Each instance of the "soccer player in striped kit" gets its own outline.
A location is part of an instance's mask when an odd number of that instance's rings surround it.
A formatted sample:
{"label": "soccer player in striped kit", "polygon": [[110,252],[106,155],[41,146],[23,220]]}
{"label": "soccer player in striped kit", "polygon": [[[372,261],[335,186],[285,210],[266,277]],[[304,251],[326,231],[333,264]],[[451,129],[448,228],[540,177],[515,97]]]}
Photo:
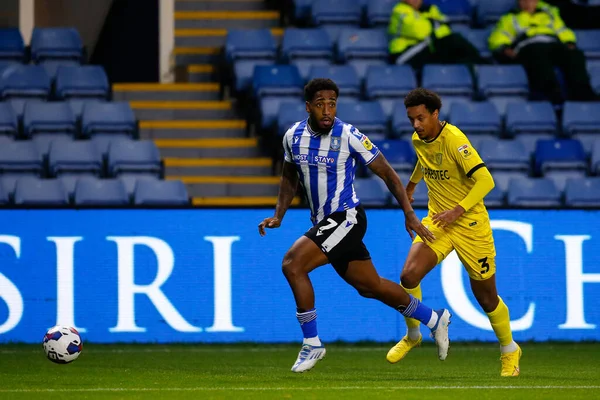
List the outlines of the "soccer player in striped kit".
{"label": "soccer player in striped kit", "polygon": [[451,314],[447,309],[433,310],[405,291],[400,285],[379,276],[363,241],[367,225],[366,216],[353,185],[357,163],[362,162],[384,181],[404,212],[406,229],[411,237],[415,237],[414,232],[426,242],[436,238],[423,226],[415,214],[399,177],[376,146],[353,126],[336,118],[336,107],[339,91],[337,85],[331,79],[314,79],[305,86],[307,119],[295,123],[283,137],[284,163],[275,215],[262,221],[258,227],[261,236],[265,235],[265,228],[278,228],[296,193],[297,185],[301,183],[311,209],[312,228],[296,241],[284,256],[282,269],[294,295],[297,309],[296,314],[304,336],[302,347],[292,368],[292,372],[303,372],[312,368],[327,353],[318,335],[314,291],[308,274],[318,267],[330,263],[341,277],[366,298],[374,298],[429,327],[438,348],[439,360],[446,359],[449,345],[448,330]]}

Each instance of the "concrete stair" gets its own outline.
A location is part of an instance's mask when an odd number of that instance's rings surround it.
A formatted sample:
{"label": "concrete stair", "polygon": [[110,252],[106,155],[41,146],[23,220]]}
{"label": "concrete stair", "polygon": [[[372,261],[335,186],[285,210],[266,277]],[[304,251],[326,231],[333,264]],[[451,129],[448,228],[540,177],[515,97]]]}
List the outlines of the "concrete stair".
{"label": "concrete stair", "polygon": [[[164,161],[166,179],[180,179],[185,183],[195,206],[272,206],[276,204],[280,178],[272,175],[272,159],[264,155],[259,146],[257,137],[249,137],[247,124],[235,100],[224,97],[228,92],[217,83],[220,61],[228,30],[233,28],[244,29],[270,28],[274,36],[280,40],[284,31],[278,27],[280,16],[278,12],[266,10],[262,0],[175,0],[175,62],[178,78],[186,81],[169,84],[117,84],[113,86],[114,99],[129,102],[140,123],[140,138],[154,140]],[[299,199],[295,199],[293,204],[299,204]]]}

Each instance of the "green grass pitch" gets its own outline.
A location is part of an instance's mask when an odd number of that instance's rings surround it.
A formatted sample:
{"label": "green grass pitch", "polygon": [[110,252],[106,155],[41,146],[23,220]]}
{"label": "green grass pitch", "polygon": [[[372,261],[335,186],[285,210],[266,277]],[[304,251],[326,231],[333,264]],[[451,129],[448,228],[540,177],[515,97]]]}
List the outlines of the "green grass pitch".
{"label": "green grass pitch", "polygon": [[239,344],[231,345],[103,345],[87,344],[78,360],[68,365],[53,364],[45,358],[41,345],[0,345],[0,399],[38,399],[72,395],[79,399],[363,399],[503,399],[600,399],[600,343],[522,344],[521,376],[517,378],[500,378],[499,352],[496,344],[452,344],[447,361],[439,362],[434,344],[426,342],[422,347],[414,350],[400,363],[391,366],[385,359],[389,344],[327,344],[327,356],[312,370],[303,374],[295,374],[290,371],[300,345]]}

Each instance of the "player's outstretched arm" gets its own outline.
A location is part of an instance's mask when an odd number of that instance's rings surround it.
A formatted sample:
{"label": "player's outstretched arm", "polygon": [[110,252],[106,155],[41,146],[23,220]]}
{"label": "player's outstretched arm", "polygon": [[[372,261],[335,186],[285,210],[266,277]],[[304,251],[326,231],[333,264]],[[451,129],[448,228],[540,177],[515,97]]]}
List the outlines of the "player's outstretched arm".
{"label": "player's outstretched arm", "polygon": [[433,241],[436,237],[426,228],[422,224],[416,216],[406,191],[399,177],[381,152],[369,165],[369,169],[382,179],[403,210],[405,215],[406,228],[410,236],[414,239],[414,235],[413,231],[417,233],[423,240]]}
{"label": "player's outstretched arm", "polygon": [[266,233],[265,228],[278,228],[281,224],[283,218],[293,199],[296,194],[298,183],[298,174],[294,164],[286,161],[284,161],[276,208],[274,216],[263,220],[258,226],[259,234],[263,237]]}

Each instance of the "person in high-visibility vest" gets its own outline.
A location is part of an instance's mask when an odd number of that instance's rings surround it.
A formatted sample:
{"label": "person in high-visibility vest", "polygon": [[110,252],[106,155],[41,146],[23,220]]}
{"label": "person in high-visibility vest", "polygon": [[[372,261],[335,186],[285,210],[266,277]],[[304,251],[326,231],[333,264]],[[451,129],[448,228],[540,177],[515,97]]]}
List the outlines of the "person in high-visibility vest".
{"label": "person in high-visibility vest", "polygon": [[388,34],[390,38],[389,49],[391,62],[398,63],[407,63],[419,70],[426,63],[470,64],[484,64],[488,63],[481,56],[476,48],[460,34],[454,33],[446,22],[447,18],[436,5],[424,5],[422,0],[401,0],[393,9],[388,28]]}
{"label": "person in high-visibility vest", "polygon": [[530,88],[534,93],[542,94],[556,105],[565,101],[555,70],[557,66],[564,75],[568,89],[567,100],[590,101],[598,99],[591,86],[586,66],[585,54],[576,47],[576,34],[566,26],[560,16],[558,9],[542,1],[536,0],[518,0],[518,8],[501,17],[488,39],[489,47],[498,61],[508,63],[519,63],[523,65],[528,75]]}

